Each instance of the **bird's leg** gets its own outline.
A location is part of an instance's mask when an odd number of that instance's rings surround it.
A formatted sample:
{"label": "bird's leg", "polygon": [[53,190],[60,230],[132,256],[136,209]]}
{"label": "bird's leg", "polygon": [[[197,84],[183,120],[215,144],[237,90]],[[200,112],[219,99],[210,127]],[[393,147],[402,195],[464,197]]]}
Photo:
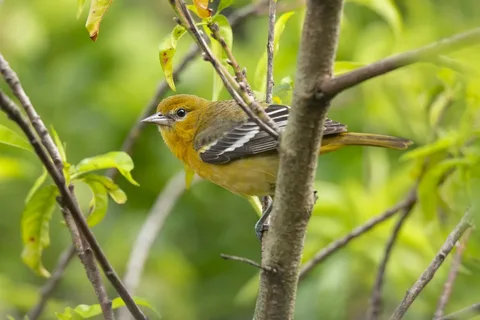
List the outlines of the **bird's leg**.
{"label": "bird's leg", "polygon": [[273,206],[273,201],[272,197],[268,196],[265,196],[261,198],[262,208],[262,214],[261,216],[255,225],[255,233],[258,239],[261,241],[262,237],[264,231],[268,230],[268,225],[266,222],[272,210]]}
{"label": "bird's leg", "polygon": [[317,190],[314,190],[313,195],[314,203],[315,205],[318,199],[318,194]]}

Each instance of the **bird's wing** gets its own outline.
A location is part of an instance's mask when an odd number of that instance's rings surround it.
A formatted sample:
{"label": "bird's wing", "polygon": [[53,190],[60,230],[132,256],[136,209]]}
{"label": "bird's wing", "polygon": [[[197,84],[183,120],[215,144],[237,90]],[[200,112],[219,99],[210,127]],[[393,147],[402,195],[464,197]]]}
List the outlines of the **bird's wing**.
{"label": "bird's wing", "polygon": [[[202,161],[213,164],[224,164],[241,158],[277,150],[279,140],[275,139],[257,125],[252,119],[232,129],[219,138],[208,144],[201,147],[199,150]],[[285,129],[289,115],[289,107],[281,105],[270,105],[264,110],[277,125],[282,132]],[[334,134],[348,131],[346,126],[330,119],[325,120],[324,135]]]}

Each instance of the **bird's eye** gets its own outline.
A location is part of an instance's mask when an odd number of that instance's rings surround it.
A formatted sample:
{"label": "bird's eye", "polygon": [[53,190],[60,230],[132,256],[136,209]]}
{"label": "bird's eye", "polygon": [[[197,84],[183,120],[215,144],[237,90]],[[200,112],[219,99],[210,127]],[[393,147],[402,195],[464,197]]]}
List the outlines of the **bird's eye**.
{"label": "bird's eye", "polygon": [[185,109],[181,108],[177,110],[176,109],[176,114],[179,118],[183,118],[185,117],[187,112],[186,111]]}

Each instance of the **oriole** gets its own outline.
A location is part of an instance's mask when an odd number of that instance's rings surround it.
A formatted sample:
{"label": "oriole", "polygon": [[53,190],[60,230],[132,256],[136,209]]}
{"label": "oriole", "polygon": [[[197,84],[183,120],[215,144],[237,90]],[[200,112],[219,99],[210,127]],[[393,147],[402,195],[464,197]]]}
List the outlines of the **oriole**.
{"label": "oriole", "polygon": [[[198,175],[236,194],[246,197],[259,196],[269,196],[274,194],[279,163],[277,148],[279,142],[264,131],[244,113],[234,100],[212,102],[193,95],[179,94],[165,99],[157,106],[157,112],[142,121],[157,125],[166,144],[173,154]],[[382,147],[396,149],[406,149],[412,142],[406,139],[383,135],[348,132],[346,125],[327,119],[325,123],[323,139],[320,154],[333,151],[347,145],[358,145]],[[273,104],[265,107],[266,112],[282,131],[286,127],[289,114],[289,107]]]}

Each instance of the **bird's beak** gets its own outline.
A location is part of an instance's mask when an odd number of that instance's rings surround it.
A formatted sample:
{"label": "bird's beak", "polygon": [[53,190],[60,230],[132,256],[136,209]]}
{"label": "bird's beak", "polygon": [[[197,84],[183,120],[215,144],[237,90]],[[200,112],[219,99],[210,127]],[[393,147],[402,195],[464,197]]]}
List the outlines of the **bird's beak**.
{"label": "bird's beak", "polygon": [[170,126],[171,124],[171,119],[165,116],[160,113],[157,113],[142,120],[141,121],[141,122],[146,123],[150,123],[155,124],[161,126]]}

